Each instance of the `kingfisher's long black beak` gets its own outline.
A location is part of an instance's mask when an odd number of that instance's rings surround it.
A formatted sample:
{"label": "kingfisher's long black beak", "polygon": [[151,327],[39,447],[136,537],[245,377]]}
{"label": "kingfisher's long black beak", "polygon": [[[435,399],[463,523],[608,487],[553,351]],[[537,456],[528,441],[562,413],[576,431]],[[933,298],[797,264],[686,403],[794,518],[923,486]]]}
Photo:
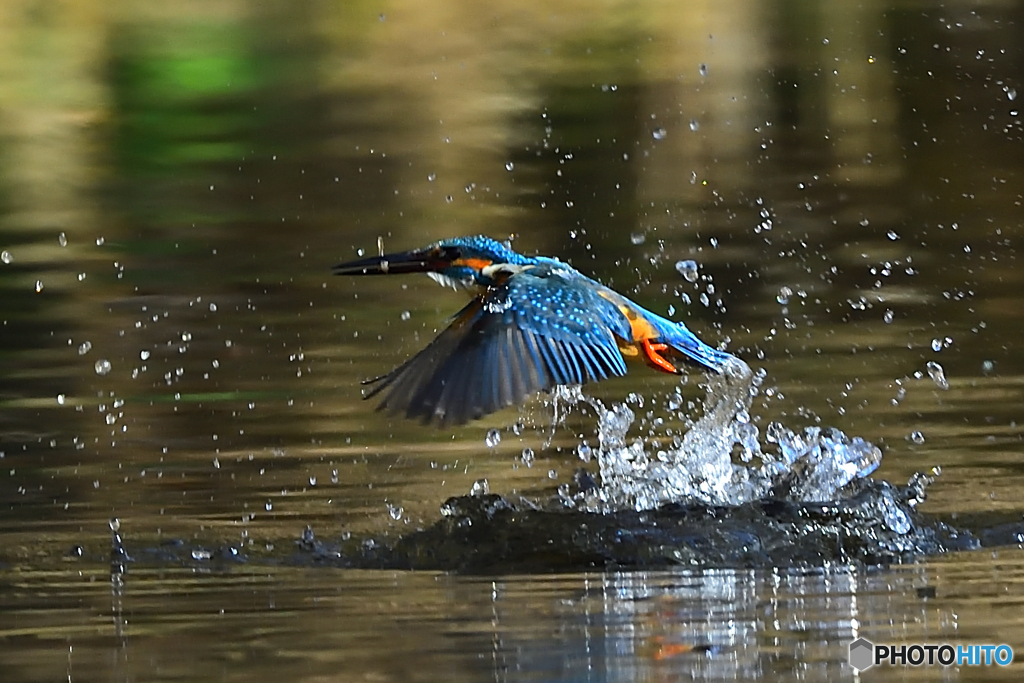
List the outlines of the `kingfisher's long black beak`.
{"label": "kingfisher's long black beak", "polygon": [[332,269],[333,274],[338,275],[397,274],[432,272],[442,270],[449,265],[450,261],[435,253],[421,250],[410,251],[371,257],[337,264]]}

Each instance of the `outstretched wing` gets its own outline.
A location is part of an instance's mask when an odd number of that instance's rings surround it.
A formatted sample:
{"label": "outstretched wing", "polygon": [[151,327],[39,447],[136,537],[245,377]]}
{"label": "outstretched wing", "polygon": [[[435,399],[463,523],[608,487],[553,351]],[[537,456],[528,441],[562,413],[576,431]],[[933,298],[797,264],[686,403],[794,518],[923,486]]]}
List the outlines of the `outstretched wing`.
{"label": "outstretched wing", "polygon": [[615,333],[624,338],[628,325],[612,304],[597,296],[585,285],[590,282],[573,271],[542,267],[518,273],[470,302],[438,337],[411,359],[388,374],[366,383],[374,385],[365,398],[387,391],[379,409],[442,424],[459,424],[519,403],[536,392],[567,384],[580,384],[626,374],[626,366],[615,340]]}

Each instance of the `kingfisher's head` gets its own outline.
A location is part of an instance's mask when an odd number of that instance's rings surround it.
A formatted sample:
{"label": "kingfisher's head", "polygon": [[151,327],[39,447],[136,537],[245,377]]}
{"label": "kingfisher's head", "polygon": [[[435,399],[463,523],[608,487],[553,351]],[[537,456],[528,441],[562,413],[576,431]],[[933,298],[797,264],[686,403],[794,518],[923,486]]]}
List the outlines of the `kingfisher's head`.
{"label": "kingfisher's head", "polygon": [[335,265],[331,272],[338,275],[374,274],[424,273],[442,284],[458,288],[495,285],[517,272],[533,264],[535,260],[517,253],[505,244],[485,236],[451,238],[439,241],[420,249],[372,257]]}

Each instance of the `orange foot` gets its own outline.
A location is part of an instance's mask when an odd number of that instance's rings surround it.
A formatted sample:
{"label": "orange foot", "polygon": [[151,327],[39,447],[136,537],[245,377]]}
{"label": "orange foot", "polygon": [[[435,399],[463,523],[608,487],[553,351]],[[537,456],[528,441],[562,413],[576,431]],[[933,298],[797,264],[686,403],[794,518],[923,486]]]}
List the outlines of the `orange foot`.
{"label": "orange foot", "polygon": [[668,349],[668,345],[661,343],[653,343],[648,339],[643,339],[640,343],[645,356],[652,366],[672,374],[680,374],[680,371],[671,363],[658,353]]}

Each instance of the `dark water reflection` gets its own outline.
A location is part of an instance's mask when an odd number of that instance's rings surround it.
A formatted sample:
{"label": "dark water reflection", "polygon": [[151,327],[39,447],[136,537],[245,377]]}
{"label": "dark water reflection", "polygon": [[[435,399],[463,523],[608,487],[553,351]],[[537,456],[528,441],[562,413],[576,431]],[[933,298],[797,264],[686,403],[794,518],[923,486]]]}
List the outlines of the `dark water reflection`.
{"label": "dark water reflection", "polygon": [[[595,429],[584,417],[551,435],[549,413],[539,402],[448,433],[389,419],[358,400],[357,380],[385,371],[421,347],[464,299],[423,279],[331,280],[329,266],[385,239],[396,250],[455,234],[515,235],[517,249],[559,256],[662,313],[674,309],[696,332],[766,369],[772,394],[753,405],[756,423],[830,424],[885,448],[878,476],[902,484],[913,471],[943,468],[924,509],[931,514],[1020,516],[1022,366],[1018,346],[1024,284],[1016,254],[1023,222],[1020,5],[733,2],[697,8],[686,5],[495,5],[216,3],[190,9],[82,2],[62,10],[12,1],[0,13],[0,252],[0,510],[0,661],[10,680],[74,678],[259,674],[392,678],[546,678],[849,676],[844,645],[858,627],[871,638],[1023,642],[1015,613],[1016,553],[962,554],[904,569],[791,574],[617,575],[497,581],[264,566],[204,574],[172,567],[129,571],[121,600],[129,628],[115,627],[108,569],[109,517],[119,517],[127,539],[181,538],[195,544],[290,547],[307,524],[326,537],[352,532],[394,535],[432,523],[441,502],[483,478],[502,494],[547,495],[579,465],[573,449]],[[636,393],[650,406],[676,385],[640,370],[593,390],[608,402]],[[673,268],[681,258],[699,261],[702,279],[690,285]],[[949,390],[928,379],[928,361],[942,363]],[[689,644],[714,646],[713,657],[680,653]],[[920,600],[915,589],[935,585],[939,601]],[[503,432],[498,448],[483,445],[491,426]],[[531,468],[518,459],[524,447],[537,453]],[[699,403],[696,374],[683,391]]]}

